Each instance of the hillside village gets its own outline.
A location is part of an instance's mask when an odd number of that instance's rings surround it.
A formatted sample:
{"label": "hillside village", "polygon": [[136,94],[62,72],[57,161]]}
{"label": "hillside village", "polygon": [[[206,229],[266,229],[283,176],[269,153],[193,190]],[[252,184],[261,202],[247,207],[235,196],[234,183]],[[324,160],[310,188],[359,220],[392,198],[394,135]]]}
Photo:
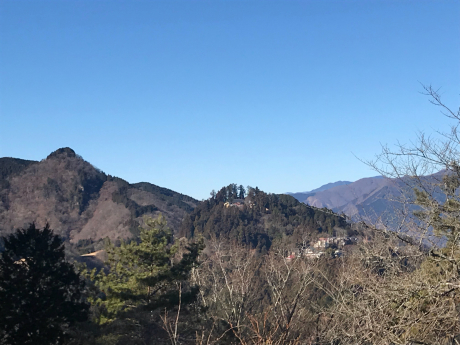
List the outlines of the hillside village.
{"label": "hillside village", "polygon": [[344,247],[346,246],[353,245],[357,244],[359,239],[356,237],[321,237],[315,242],[311,245],[307,245],[303,244],[291,252],[285,259],[290,261],[296,258],[302,257],[314,259],[319,258],[326,255],[326,250],[330,248],[329,252],[332,257],[343,257]]}

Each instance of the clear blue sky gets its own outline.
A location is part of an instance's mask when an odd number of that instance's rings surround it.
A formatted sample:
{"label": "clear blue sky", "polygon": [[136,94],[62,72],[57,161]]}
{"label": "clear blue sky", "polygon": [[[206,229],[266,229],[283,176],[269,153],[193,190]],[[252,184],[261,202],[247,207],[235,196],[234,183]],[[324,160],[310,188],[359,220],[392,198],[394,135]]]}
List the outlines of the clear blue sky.
{"label": "clear blue sky", "polygon": [[0,5],[0,156],[40,160],[58,148],[68,146],[103,171],[133,182],[147,181],[200,199],[208,197],[210,191],[231,183],[256,186],[268,192],[305,191],[339,180],[355,180],[376,174],[356,158],[369,159],[380,151],[380,144],[413,141],[417,131],[448,130],[449,123],[421,92],[420,82],[440,87],[445,101],[455,109],[460,105],[460,1],[387,0],[245,1],[96,1],[35,1],[1,0]]}

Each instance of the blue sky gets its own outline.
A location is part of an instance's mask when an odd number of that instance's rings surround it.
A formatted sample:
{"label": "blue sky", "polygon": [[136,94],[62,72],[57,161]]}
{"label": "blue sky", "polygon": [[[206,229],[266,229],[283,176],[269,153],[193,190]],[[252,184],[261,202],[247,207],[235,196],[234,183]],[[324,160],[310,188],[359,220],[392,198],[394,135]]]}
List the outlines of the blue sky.
{"label": "blue sky", "polygon": [[210,191],[231,183],[255,186],[273,193],[306,191],[339,180],[355,180],[376,174],[358,159],[372,159],[380,150],[380,144],[414,141],[417,131],[447,130],[450,124],[421,92],[420,82],[439,87],[446,103],[456,109],[460,103],[460,1],[391,0],[243,1],[96,1],[41,1],[1,0],[0,5],[0,156],[40,160],[58,148],[68,146],[104,172],[133,182],[147,181],[201,199],[208,197]]}

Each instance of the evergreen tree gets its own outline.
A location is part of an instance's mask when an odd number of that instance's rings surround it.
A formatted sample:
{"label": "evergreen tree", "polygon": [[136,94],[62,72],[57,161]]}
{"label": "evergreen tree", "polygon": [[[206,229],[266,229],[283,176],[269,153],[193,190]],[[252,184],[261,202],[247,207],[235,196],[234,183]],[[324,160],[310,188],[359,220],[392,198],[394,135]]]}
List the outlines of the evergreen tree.
{"label": "evergreen tree", "polygon": [[60,238],[52,232],[47,224],[43,230],[37,229],[33,223],[26,229],[21,229],[6,237],[2,237],[4,249],[0,259],[0,344],[16,345],[35,344],[62,344],[66,336],[66,329],[76,321],[83,321],[87,319],[89,306],[82,301],[82,293],[84,286],[84,282],[74,270],[73,266],[65,260],[64,246]]}
{"label": "evergreen tree", "polygon": [[238,189],[239,194],[238,197],[238,198],[243,199],[245,198],[245,195],[246,191],[244,187],[242,186],[244,185],[240,185]]}
{"label": "evergreen tree", "polygon": [[233,198],[237,198],[238,196],[238,190],[237,185],[233,183],[234,184],[229,185],[231,186],[231,193]]}
{"label": "evergreen tree", "polygon": [[173,237],[164,217],[160,215],[157,219],[145,219],[145,228],[140,228],[140,241],[122,242],[120,247],[116,247],[109,242],[107,248],[109,272],[105,273],[102,269],[97,275],[95,269],[91,273],[91,279],[95,281],[97,287],[105,294],[91,300],[93,303],[102,307],[102,312],[99,319],[100,323],[112,321],[122,313],[139,306],[149,310],[153,310],[159,307],[172,307],[178,304],[178,287],[181,282],[181,303],[185,304],[194,299],[198,290],[192,286],[187,288],[187,280],[191,269],[197,265],[199,252],[204,248],[201,242],[193,243],[187,246],[187,252],[183,254],[181,259],[176,259],[178,253],[179,245],[173,243]]}

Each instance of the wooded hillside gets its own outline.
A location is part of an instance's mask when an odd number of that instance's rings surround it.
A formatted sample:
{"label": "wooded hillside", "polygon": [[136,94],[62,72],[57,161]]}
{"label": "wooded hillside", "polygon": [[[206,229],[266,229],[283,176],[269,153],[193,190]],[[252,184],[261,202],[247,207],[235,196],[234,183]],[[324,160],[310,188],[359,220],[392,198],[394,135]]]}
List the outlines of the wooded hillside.
{"label": "wooded hillside", "polygon": [[[311,241],[320,236],[326,237],[338,235],[350,236],[356,233],[347,222],[345,218],[326,210],[315,209],[297,201],[294,197],[287,195],[268,194],[256,188],[248,188],[247,194],[240,195],[236,184],[230,184],[212,195],[209,199],[202,202],[185,218],[180,228],[179,235],[191,238],[201,235],[208,239],[213,238],[231,240],[241,244],[249,245],[261,252],[266,252],[274,242],[284,241],[291,244],[304,241]],[[237,198],[244,195],[244,198]]]}
{"label": "wooded hillside", "polygon": [[14,229],[26,226],[32,222],[36,222],[37,226],[44,226],[47,221],[54,230],[65,239],[76,243],[81,240],[96,240],[108,237],[112,239],[130,237],[138,234],[138,229],[144,216],[155,216],[161,212],[166,218],[171,228],[177,230],[184,216],[196,206],[198,201],[188,196],[148,183],[131,184],[119,178],[108,175],[96,168],[69,148],[63,148],[57,150],[40,162],[9,158],[0,158],[0,234],[11,233]]}

